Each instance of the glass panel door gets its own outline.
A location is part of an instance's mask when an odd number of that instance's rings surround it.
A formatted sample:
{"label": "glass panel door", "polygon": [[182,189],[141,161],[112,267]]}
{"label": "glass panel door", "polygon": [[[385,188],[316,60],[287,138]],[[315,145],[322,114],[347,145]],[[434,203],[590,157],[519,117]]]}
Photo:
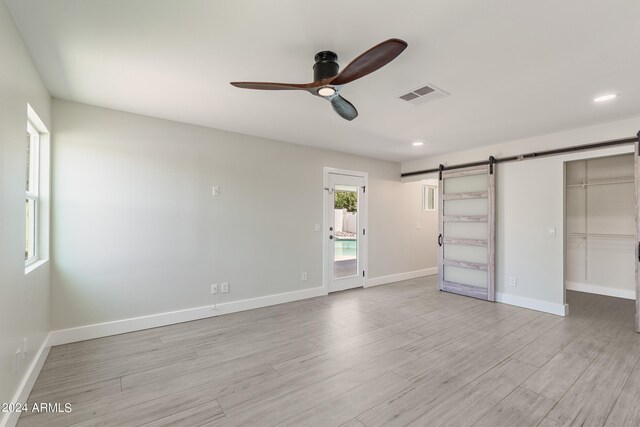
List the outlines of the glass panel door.
{"label": "glass panel door", "polygon": [[362,241],[365,237],[365,230],[363,226],[363,214],[365,203],[365,178],[361,176],[354,176],[337,173],[329,173],[327,178],[328,188],[327,210],[325,223],[329,225],[326,237],[328,241],[326,259],[328,263],[325,267],[328,280],[328,288],[330,292],[363,286],[365,278],[364,262],[365,246]]}
{"label": "glass panel door", "polygon": [[447,171],[443,171],[440,188],[440,233],[438,241],[439,247],[439,285],[441,290],[493,301],[495,297],[494,282],[494,243],[495,165]]}

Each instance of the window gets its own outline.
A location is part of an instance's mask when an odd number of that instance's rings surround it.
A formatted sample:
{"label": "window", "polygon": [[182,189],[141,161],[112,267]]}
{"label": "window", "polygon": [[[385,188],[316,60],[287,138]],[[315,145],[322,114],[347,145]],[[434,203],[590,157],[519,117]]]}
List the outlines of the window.
{"label": "window", "polygon": [[40,134],[36,129],[32,122],[28,120],[27,124],[26,165],[26,191],[25,208],[26,220],[25,263],[27,266],[34,263],[38,260],[38,221],[39,199],[39,174],[40,140]]}
{"label": "window", "polygon": [[436,211],[436,187],[428,185],[423,185],[423,211]]}

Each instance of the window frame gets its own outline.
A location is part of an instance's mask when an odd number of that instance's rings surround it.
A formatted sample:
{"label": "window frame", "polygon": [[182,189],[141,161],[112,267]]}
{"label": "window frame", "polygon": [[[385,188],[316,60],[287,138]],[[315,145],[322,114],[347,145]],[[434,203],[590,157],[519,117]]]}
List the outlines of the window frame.
{"label": "window frame", "polygon": [[[435,211],[437,206],[437,197],[438,199],[437,191],[437,187],[433,185],[423,184],[423,202],[422,211]],[[431,189],[433,196],[433,207],[429,209],[429,192]]]}
{"label": "window frame", "polygon": [[26,193],[25,202],[33,201],[33,218],[30,218],[30,224],[25,224],[26,239],[25,245],[28,239],[33,249],[33,255],[25,259],[25,268],[30,266],[39,261],[40,257],[39,244],[39,215],[40,195],[39,191],[40,181],[40,144],[41,134],[29,118],[27,121],[27,133],[29,136],[29,172],[28,183],[25,181]]}

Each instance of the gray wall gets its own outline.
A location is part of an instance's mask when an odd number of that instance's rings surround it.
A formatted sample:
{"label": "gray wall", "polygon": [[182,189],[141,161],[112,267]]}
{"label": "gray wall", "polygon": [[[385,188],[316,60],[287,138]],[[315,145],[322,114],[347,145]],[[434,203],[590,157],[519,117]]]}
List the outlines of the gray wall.
{"label": "gray wall", "polygon": [[[2,61],[0,68],[0,273],[0,402],[10,402],[16,390],[35,354],[44,341],[49,329],[49,265],[45,264],[25,276],[24,256],[25,240],[25,213],[26,137],[27,103],[31,104],[50,131],[50,97],[41,80],[22,41],[4,1],[0,3],[0,57]],[[29,340],[27,360],[22,360],[19,372],[15,373],[15,351],[20,348],[25,337]]]}
{"label": "gray wall", "polygon": [[[53,207],[52,218],[54,267],[52,273],[53,330],[209,305],[209,284],[229,281],[232,292],[218,295],[218,302],[233,301],[322,286],[322,233],[315,232],[313,224],[322,223],[323,166],[369,172],[369,278],[373,278],[435,267],[436,214],[422,211],[421,183],[405,185],[400,182],[400,164],[370,159],[63,101],[54,99],[53,182]],[[220,186],[220,197],[211,197],[211,186]],[[300,281],[302,271],[308,272],[308,282]]]}

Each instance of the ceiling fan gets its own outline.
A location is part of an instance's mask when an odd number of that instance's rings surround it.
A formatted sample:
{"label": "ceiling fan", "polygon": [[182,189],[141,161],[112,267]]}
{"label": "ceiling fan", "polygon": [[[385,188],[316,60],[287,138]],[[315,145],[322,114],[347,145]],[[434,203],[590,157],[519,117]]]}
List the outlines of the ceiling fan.
{"label": "ceiling fan", "polygon": [[342,86],[367,75],[383,67],[393,60],[407,48],[407,42],[396,38],[392,38],[376,45],[356,58],[344,68],[342,72],[338,73],[337,55],[330,51],[321,51],[315,55],[314,74],[314,82],[302,84],[288,83],[254,82],[230,82],[233,86],[246,89],[271,90],[304,90],[314,95],[330,101],[335,112],[345,119],[350,121],[359,116],[356,108],[339,94]]}

